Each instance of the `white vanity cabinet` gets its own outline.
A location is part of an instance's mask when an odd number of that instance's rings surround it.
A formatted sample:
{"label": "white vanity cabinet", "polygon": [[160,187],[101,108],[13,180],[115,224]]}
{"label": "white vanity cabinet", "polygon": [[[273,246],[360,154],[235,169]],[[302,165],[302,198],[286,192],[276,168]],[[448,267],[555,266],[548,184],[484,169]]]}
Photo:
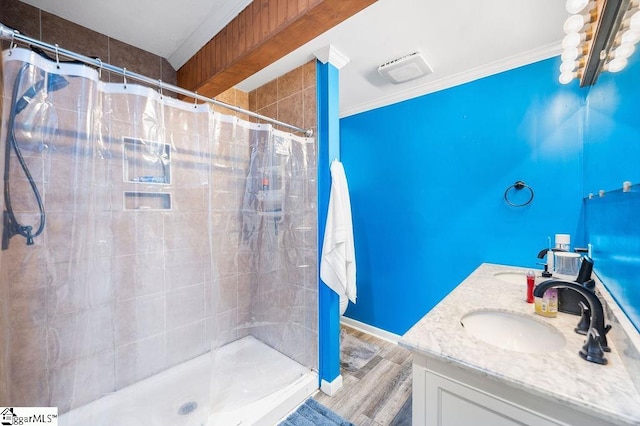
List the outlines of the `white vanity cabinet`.
{"label": "white vanity cabinet", "polygon": [[[517,425],[546,426],[558,425],[585,426],[640,426],[640,381],[637,385],[634,378],[640,378],[640,345],[630,344],[637,334],[624,333],[617,319],[609,335],[611,351],[607,353],[607,366],[584,361],[577,353],[584,343],[584,336],[574,333],[577,316],[559,313],[555,318],[538,317],[525,299],[526,269],[483,263],[468,277],[403,335],[399,343],[411,351],[413,356],[413,426],[496,426]],[[500,311],[542,322],[558,331],[565,340],[564,345],[548,347],[541,343],[510,348],[491,344],[479,338],[463,325],[469,314],[483,310]],[[522,283],[501,280],[502,275],[522,277]],[[497,334],[509,328],[500,323],[491,325]],[[633,376],[626,367],[639,367]],[[617,349],[618,342],[623,342],[622,350]]]}
{"label": "white vanity cabinet", "polygon": [[524,425],[541,426],[575,425],[586,426],[603,426],[609,424],[599,418],[594,418],[560,404],[551,402],[514,388],[438,360],[414,353],[413,370],[413,393],[412,422],[413,426],[520,426]]}

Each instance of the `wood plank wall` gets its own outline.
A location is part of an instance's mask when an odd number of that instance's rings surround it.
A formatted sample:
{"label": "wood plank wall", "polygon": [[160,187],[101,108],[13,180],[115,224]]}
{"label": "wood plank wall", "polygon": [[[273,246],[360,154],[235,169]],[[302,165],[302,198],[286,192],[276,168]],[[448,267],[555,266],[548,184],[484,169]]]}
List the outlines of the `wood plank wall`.
{"label": "wood plank wall", "polygon": [[178,70],[177,77],[179,86],[195,91],[204,96],[214,97],[235,85],[375,2],[377,0],[255,0],[246,8]]}

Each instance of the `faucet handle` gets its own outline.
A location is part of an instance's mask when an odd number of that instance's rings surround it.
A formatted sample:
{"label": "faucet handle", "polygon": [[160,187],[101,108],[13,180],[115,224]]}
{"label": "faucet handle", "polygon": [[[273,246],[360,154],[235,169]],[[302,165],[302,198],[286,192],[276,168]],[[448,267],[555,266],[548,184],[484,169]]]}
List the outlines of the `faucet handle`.
{"label": "faucet handle", "polygon": [[601,341],[603,350],[606,352],[610,352],[611,350],[609,346],[608,345],[607,338],[606,336],[611,329],[612,328],[611,324],[607,324],[604,328],[604,334],[602,337]]}
{"label": "faucet handle", "polygon": [[583,301],[578,301],[578,304],[581,310],[581,316],[580,320],[577,325],[573,330],[578,334],[586,335],[589,330],[591,322],[591,313],[589,308]]}
{"label": "faucet handle", "polygon": [[591,327],[587,333],[587,339],[585,343],[579,352],[579,355],[585,360],[603,365],[607,365],[608,361],[604,356],[604,351],[601,344],[601,337],[599,332],[595,328]]}

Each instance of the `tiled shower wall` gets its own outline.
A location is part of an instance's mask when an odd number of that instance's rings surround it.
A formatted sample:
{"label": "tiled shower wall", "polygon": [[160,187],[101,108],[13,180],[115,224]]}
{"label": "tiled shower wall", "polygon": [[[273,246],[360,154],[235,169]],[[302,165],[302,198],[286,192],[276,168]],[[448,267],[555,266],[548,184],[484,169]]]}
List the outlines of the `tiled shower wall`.
{"label": "tiled shower wall", "polygon": [[[244,155],[247,149],[225,141],[218,145],[218,150],[234,154],[224,157],[229,173],[216,172],[216,187],[210,190],[210,160],[196,143],[207,128],[208,116],[204,113],[203,128],[178,120],[169,120],[173,125],[166,128],[166,140],[171,142],[171,185],[154,186],[123,181],[122,137],[131,136],[154,140],[146,121],[134,119],[151,110],[146,103],[111,104],[106,123],[105,149],[99,154],[89,148],[96,143],[83,136],[87,129],[83,104],[73,95],[66,96],[71,87],[56,93],[57,134],[43,150],[25,149],[24,154],[42,194],[47,212],[45,232],[29,247],[21,237],[12,238],[8,249],[2,253],[2,293],[11,298],[3,304],[11,326],[3,330],[3,347],[9,350],[8,380],[10,384],[9,401],[13,405],[40,406],[54,405],[64,412],[210,350],[214,326],[212,299],[213,280],[208,246],[209,196],[216,207],[213,214],[230,217],[237,216],[237,189],[242,187],[246,159],[238,159],[234,152]],[[124,191],[156,192],[160,190],[172,196],[171,211],[125,210]],[[27,205],[20,200],[29,196],[18,168],[12,167],[11,175],[15,206]],[[223,221],[229,234],[238,228],[237,221]],[[237,299],[233,298],[225,310],[236,309]],[[91,194],[96,201],[87,207]],[[35,214],[29,220],[38,224]],[[238,271],[223,271],[231,276]]]}
{"label": "tiled shower wall", "polygon": [[[305,177],[293,176],[294,181],[304,179],[304,209],[291,215],[290,232],[282,236],[282,244],[286,261],[281,272],[255,270],[251,274],[253,316],[257,318],[271,318],[274,322],[286,323],[285,327],[269,326],[252,328],[251,334],[257,337],[306,366],[318,368],[318,342],[317,243],[317,146],[315,142],[306,147],[307,172]],[[249,93],[249,104],[252,111],[316,132],[316,66],[314,60],[281,76]],[[281,277],[286,277],[286,283]]]}
{"label": "tiled shower wall", "polygon": [[[317,122],[316,111],[316,61],[313,60],[279,77],[249,93],[249,108],[258,113],[299,127],[316,131]],[[281,130],[289,130],[285,128]]]}
{"label": "tiled shower wall", "polygon": [[[68,263],[61,259],[43,261],[36,246],[31,251],[15,236],[11,241],[11,249],[0,254],[3,265],[11,255],[12,271],[3,270],[16,293],[12,294],[11,312],[2,312],[4,319],[29,318],[4,350],[9,350],[10,365],[1,365],[4,358],[0,355],[0,371],[12,388],[10,403],[16,405],[59,405],[62,412],[209,350],[214,325],[228,330],[224,342],[252,334],[307,366],[317,369],[317,325],[315,144],[309,147],[307,154],[309,166],[305,210],[292,218],[292,232],[286,242],[286,268],[289,286],[252,268],[255,254],[241,250],[239,245],[240,209],[250,152],[249,143],[228,145],[221,145],[214,166],[216,177],[212,183],[213,224],[220,300],[215,308],[211,306],[213,284],[207,260],[193,253],[201,248],[197,242],[206,226],[207,191],[192,186],[193,165],[176,160],[174,167],[176,189],[183,184],[174,195],[174,209],[171,213],[145,212],[136,219],[121,211],[121,184],[115,185],[113,203],[102,215],[105,219],[96,253],[95,283],[100,291],[88,293],[76,283],[63,280]],[[108,58],[107,62],[170,83],[175,82],[175,73],[166,60],[71,23],[15,0],[0,0],[0,22],[19,29],[29,35],[87,55]],[[261,113],[302,127],[315,129],[315,62],[310,63],[248,94],[233,88],[219,96],[219,100],[245,108],[251,107]],[[65,224],[70,217],[64,200],[51,191],[47,195],[47,207],[50,211],[47,243],[68,251],[64,241]],[[79,322],[107,333],[90,345],[81,347],[76,335],[66,332]],[[256,318],[268,317],[280,327],[246,327]],[[50,359],[51,332],[56,335],[58,359]],[[63,170],[66,159],[56,158],[43,160]],[[79,300],[91,298],[91,310],[80,309]],[[82,387],[70,403],[66,402],[78,389]],[[212,318],[212,311],[218,312],[219,318]],[[62,240],[56,242],[55,231]]]}

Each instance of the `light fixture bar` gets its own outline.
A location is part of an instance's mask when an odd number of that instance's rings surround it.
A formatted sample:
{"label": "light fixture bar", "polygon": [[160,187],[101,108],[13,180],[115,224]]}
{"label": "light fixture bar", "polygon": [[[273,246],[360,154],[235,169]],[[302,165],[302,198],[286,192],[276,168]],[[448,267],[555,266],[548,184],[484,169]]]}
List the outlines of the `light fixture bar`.
{"label": "light fixture bar", "polygon": [[590,86],[596,83],[599,74],[602,70],[610,49],[614,42],[616,35],[621,24],[625,13],[629,6],[630,0],[604,0],[604,4],[599,15],[598,24],[588,54],[586,65],[580,81],[580,87]]}

